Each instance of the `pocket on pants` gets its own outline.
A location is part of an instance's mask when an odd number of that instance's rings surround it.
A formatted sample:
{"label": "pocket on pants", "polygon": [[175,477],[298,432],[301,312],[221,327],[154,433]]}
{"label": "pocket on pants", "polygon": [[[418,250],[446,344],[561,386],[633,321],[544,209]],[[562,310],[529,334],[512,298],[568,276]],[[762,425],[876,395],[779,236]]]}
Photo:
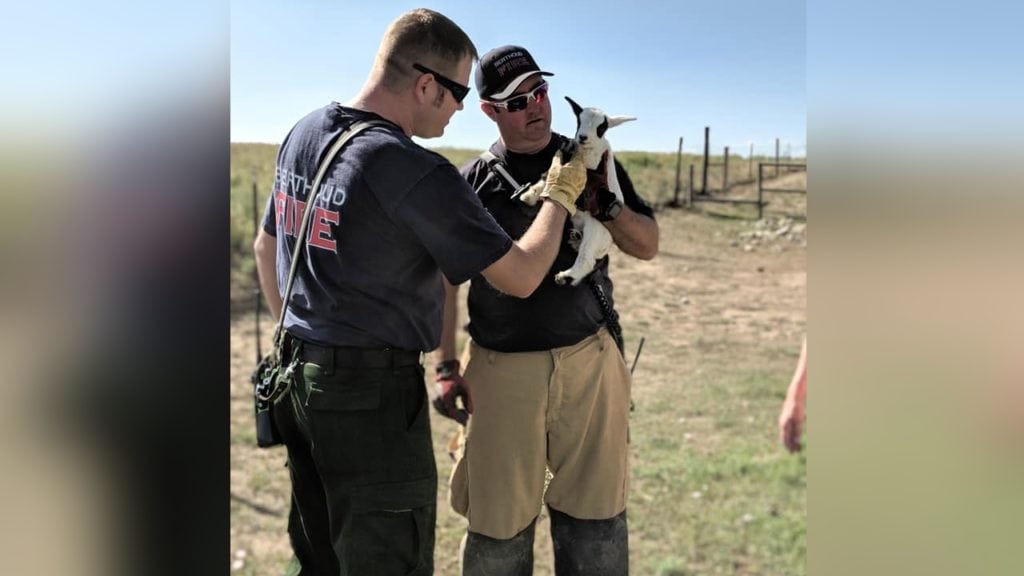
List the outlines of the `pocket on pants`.
{"label": "pocket on pants", "polygon": [[350,537],[343,543],[345,562],[349,574],[366,575],[422,576],[433,574],[434,530],[436,503],[408,510],[375,510],[352,514]]}
{"label": "pocket on pants", "polygon": [[332,482],[351,483],[380,481],[384,479],[385,467],[383,460],[386,450],[380,415],[382,399],[383,380],[370,373],[351,370],[338,370],[330,374],[324,374],[322,369],[314,364],[305,364],[302,372],[310,447],[321,475]]}
{"label": "pocket on pants", "polygon": [[380,406],[381,397],[382,379],[353,372],[339,371],[329,376],[324,375],[320,366],[310,363],[303,365],[303,374],[307,389],[307,405],[314,410],[347,412],[348,411],[376,410]]}
{"label": "pocket on pants", "polygon": [[396,418],[397,431],[408,434],[414,434],[418,431],[422,432],[425,428],[429,436],[429,413],[428,408],[429,404],[424,387],[420,386],[420,392],[413,392],[405,397],[405,409],[401,415],[403,418]]}
{"label": "pocket on pants", "polygon": [[389,383],[385,385],[381,403],[385,428],[390,431],[405,433],[429,427],[429,413],[427,409],[429,405],[424,380],[422,368],[418,367],[409,367],[393,374]]}
{"label": "pocket on pants", "polygon": [[352,496],[352,527],[345,553],[350,574],[403,574],[411,576],[432,573],[436,515],[436,476],[418,480],[361,486],[355,489]]}
{"label": "pocket on pants", "polygon": [[385,482],[404,482],[419,478],[436,477],[436,473],[429,419],[429,404],[421,370],[409,368],[395,373],[384,387],[378,412],[383,443],[382,452],[387,473],[381,480]]}

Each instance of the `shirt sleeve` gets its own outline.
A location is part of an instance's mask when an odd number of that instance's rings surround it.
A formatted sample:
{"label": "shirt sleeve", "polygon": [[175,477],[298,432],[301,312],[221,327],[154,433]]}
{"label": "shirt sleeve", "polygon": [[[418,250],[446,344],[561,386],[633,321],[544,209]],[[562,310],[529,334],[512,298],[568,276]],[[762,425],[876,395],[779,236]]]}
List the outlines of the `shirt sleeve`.
{"label": "shirt sleeve", "polygon": [[654,219],[654,211],[646,201],[638,195],[630,178],[625,169],[619,161],[615,158],[615,163],[616,173],[620,187],[623,193],[623,198],[624,202],[629,208],[638,213]]}
{"label": "shirt sleeve", "polygon": [[276,187],[271,192],[268,198],[262,218],[262,222],[261,227],[267,234],[273,237],[276,237],[277,220],[276,201],[275,203],[276,191]]}
{"label": "shirt sleeve", "polygon": [[427,251],[431,254],[450,283],[458,285],[478,274],[506,254],[513,242],[485,208],[471,187],[452,165],[445,163],[433,168],[414,186],[397,205],[395,215],[403,223],[422,241]]}

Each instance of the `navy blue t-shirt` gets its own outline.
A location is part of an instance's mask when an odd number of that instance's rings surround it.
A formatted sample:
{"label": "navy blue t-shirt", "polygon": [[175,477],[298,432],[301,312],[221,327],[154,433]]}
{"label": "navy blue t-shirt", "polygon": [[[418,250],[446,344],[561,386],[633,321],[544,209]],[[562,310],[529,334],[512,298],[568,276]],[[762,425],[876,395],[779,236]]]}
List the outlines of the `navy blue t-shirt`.
{"label": "navy blue t-shirt", "polygon": [[[350,140],[335,158],[322,183],[308,225],[307,240],[285,316],[285,329],[296,337],[326,345],[432,350],[439,345],[443,303],[442,273],[454,284],[462,283],[500,258],[511,248],[512,241],[485,209],[471,188],[447,159],[414,143],[396,124],[371,127]],[[274,187],[264,215],[263,230],[277,238],[277,279],[282,292],[287,282],[296,235],[319,163],[337,136],[356,120],[383,120],[379,115],[332,104],[308,114],[295,125],[279,149]]]}
{"label": "navy blue t-shirt", "polygon": [[[475,342],[486,348],[503,352],[537,351],[572,345],[595,333],[604,322],[601,308],[586,279],[576,287],[554,283],[554,275],[558,272],[570,268],[578,254],[568,243],[571,224],[568,219],[558,254],[551,269],[536,291],[524,300],[503,294],[478,275],[471,280],[468,297],[469,333]],[[509,197],[513,191],[508,183],[490,170],[484,160],[477,158],[462,168],[462,174],[476,191],[482,202],[509,235],[517,239],[528,229],[541,205],[531,207]],[[489,149],[494,155],[504,160],[513,178],[520,184],[536,182],[548,169],[563,137],[555,133],[548,146],[535,154],[520,154],[507,151],[499,140]],[[616,160],[616,171],[625,204],[637,213],[654,218],[653,209],[637,194],[623,166]],[[608,275],[608,257],[599,260],[592,275],[602,287],[609,301],[613,303],[612,282]]]}

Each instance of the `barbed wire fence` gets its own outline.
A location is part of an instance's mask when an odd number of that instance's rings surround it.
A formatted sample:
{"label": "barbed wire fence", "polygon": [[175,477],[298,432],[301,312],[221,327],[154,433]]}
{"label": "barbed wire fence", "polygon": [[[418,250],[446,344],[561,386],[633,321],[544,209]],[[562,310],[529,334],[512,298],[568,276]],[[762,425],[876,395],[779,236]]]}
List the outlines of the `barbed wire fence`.
{"label": "barbed wire fence", "polygon": [[[702,156],[685,154],[683,137],[679,137],[673,198],[666,206],[675,208],[690,207],[701,202],[735,205],[747,205],[756,207],[758,220],[762,219],[765,205],[765,193],[778,193],[807,194],[806,181],[803,188],[771,186],[769,182],[796,172],[807,171],[807,148],[805,143],[795,143],[774,138],[774,154],[759,153],[753,141],[747,141],[748,150],[745,158],[740,154],[730,150],[730,146],[724,146],[719,161],[713,161],[711,154],[711,129],[706,125],[704,132]],[[756,198],[729,194],[735,188],[748,187],[756,191]],[[697,158],[689,162],[684,179],[684,157]],[[741,175],[744,162],[747,168],[745,178],[736,175],[738,171]],[[699,184],[694,180],[699,173]],[[733,168],[730,172],[730,162]]]}

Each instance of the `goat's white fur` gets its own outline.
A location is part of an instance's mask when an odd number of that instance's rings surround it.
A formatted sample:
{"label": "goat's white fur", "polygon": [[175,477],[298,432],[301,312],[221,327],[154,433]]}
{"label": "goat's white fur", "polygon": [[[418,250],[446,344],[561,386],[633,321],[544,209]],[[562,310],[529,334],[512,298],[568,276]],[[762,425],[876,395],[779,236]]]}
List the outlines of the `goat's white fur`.
{"label": "goat's white fur", "polygon": [[[615,195],[619,202],[623,203],[623,195],[617,179],[614,158],[609,142],[603,135],[606,130],[637,118],[630,116],[609,116],[599,109],[591,107],[583,108],[566,96],[577,117],[578,126],[575,138],[588,170],[597,170],[604,152],[608,153],[605,169],[609,188]],[[555,275],[555,282],[562,285],[569,281],[574,287],[593,271],[597,261],[608,253],[613,242],[612,235],[602,223],[586,211],[578,209],[572,219],[573,230],[570,242],[579,253],[572,267]],[[539,199],[545,183],[543,179],[520,196],[520,200],[533,206]]]}

